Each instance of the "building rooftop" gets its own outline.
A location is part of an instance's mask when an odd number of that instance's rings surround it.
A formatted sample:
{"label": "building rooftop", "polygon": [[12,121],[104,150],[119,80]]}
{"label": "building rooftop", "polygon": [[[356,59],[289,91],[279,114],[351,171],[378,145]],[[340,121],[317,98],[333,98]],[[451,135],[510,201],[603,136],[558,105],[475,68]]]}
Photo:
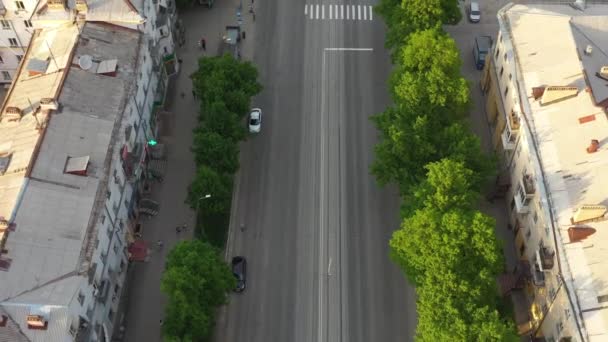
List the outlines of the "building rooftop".
{"label": "building rooftop", "polygon": [[[602,220],[580,224],[571,221],[576,210],[585,205],[608,205],[608,122],[605,111],[597,104],[608,104],[608,81],[597,76],[602,66],[608,66],[608,5],[589,5],[584,12],[562,5],[515,5],[505,12],[519,72],[518,78],[520,93],[524,92],[530,109],[526,114],[532,125],[531,129],[536,141],[545,176],[547,194],[552,205],[564,253],[560,258],[567,268],[565,276],[572,279],[588,335],[591,341],[608,341],[608,310],[596,310],[607,305],[601,300],[608,294],[608,221]],[[595,233],[580,242],[571,242],[568,229],[574,226],[595,228]],[[599,149],[594,153],[588,153],[587,149],[594,138],[599,141]],[[537,87],[545,88],[541,99],[534,100],[533,90]]]}
{"label": "building rooftop", "polygon": [[[9,169],[26,168],[18,173],[0,175],[2,214],[12,219],[6,242],[5,269],[0,272],[0,306],[16,320],[25,319],[26,311],[19,304],[35,304],[64,307],[74,300],[82,279],[82,267],[86,260],[85,249],[92,248],[87,239],[91,234],[100,193],[104,191],[115,142],[114,135],[121,123],[121,117],[136,80],[137,58],[140,36],[137,31],[106,24],[89,22],[80,28],[76,25],[44,30],[38,33],[23,65],[40,54],[47,41],[57,60],[62,61],[58,72],[65,75],[63,82],[48,74],[36,77],[51,78],[33,89],[23,90],[33,81],[26,70],[22,70],[3,108],[19,103],[24,105],[23,94],[28,94],[31,103],[39,103],[42,97],[57,98],[58,110],[51,115],[45,130],[35,130],[36,120],[26,120],[27,114],[19,123],[0,125],[0,139],[16,157],[11,160]],[[29,340],[42,341],[35,330],[27,330]],[[100,66],[105,61],[115,61],[115,67]],[[68,319],[57,319],[55,324],[72,324]],[[39,142],[39,151],[34,154],[34,146]],[[60,50],[70,58],[61,58]],[[67,332],[67,326],[59,331]],[[49,41],[53,37],[59,41]],[[29,164],[34,157],[35,163]]]}
{"label": "building rooftop", "polygon": [[[143,0],[86,0],[86,21],[99,21],[128,24],[142,24],[144,19],[139,13],[137,5]],[[75,14],[71,9],[81,10],[75,0],[65,0],[65,6],[49,6],[47,1],[39,1],[32,17],[33,20],[48,21],[55,21],[60,20],[71,21],[75,19]]]}

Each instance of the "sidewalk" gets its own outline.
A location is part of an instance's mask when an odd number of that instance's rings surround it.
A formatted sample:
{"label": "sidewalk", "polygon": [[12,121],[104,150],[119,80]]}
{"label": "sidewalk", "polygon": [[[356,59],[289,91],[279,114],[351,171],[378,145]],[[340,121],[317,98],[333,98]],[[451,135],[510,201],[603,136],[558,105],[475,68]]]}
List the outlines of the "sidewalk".
{"label": "sidewalk", "polygon": [[[235,25],[238,0],[216,1],[213,8],[209,9],[205,6],[195,5],[185,10],[180,11],[179,17],[185,26],[186,44],[176,49],[177,55],[183,61],[180,72],[171,79],[169,83],[165,110],[172,114],[163,121],[164,126],[159,141],[167,145],[168,163],[163,183],[156,183],[151,196],[160,203],[160,210],[157,216],[142,222],[143,238],[150,245],[149,261],[141,263],[134,263],[130,265],[127,283],[128,289],[124,300],[125,308],[123,324],[125,328],[123,341],[141,341],[152,342],[161,341],[160,322],[163,318],[166,299],[160,292],[160,281],[165,264],[166,255],[179,240],[192,238],[195,224],[195,213],[184,203],[187,193],[187,188],[193,178],[195,171],[193,156],[190,150],[192,139],[192,130],[198,122],[199,104],[192,96],[192,84],[189,77],[197,68],[197,59],[204,55],[215,56],[227,25]],[[250,59],[250,51],[247,42],[253,39],[251,33],[247,32],[246,40],[241,43],[241,57]],[[243,14],[243,31],[252,26],[246,9]],[[174,227],[184,222],[188,224],[189,229],[185,232],[177,234]],[[201,37],[206,38],[206,52],[200,49],[198,42]],[[164,241],[164,248],[157,248],[155,241],[160,240]],[[248,8],[248,2],[242,6]]]}

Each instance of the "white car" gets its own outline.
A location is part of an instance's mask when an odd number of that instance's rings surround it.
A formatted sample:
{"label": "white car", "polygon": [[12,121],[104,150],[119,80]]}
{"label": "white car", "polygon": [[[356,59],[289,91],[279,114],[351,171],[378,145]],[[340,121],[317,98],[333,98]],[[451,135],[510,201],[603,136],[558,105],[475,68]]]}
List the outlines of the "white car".
{"label": "white car", "polygon": [[249,132],[252,133],[258,133],[261,131],[262,113],[261,109],[257,108],[253,108],[250,113],[249,116]]}
{"label": "white car", "polygon": [[468,13],[469,21],[473,23],[475,23],[479,22],[481,17],[481,13],[480,9],[479,2],[475,1],[471,1],[468,7]]}

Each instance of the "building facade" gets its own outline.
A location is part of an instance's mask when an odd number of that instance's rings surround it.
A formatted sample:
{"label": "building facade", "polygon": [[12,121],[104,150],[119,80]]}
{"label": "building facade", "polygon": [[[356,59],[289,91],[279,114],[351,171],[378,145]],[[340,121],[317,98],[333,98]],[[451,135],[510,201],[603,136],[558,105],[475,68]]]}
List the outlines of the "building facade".
{"label": "building facade", "polygon": [[589,5],[579,8],[567,5],[509,5],[498,12],[499,30],[482,74],[481,87],[486,97],[485,109],[495,151],[501,158],[501,175],[497,178],[495,195],[504,196],[507,201],[519,264],[501,279],[502,293],[524,298],[525,314],[516,316],[519,332],[536,340],[553,341],[608,341],[608,272],[608,219],[606,212],[608,193],[608,171],[605,148],[608,121],[606,117],[608,102],[608,5]]}
{"label": "building facade", "polygon": [[0,83],[7,84],[11,82],[15,74],[17,68],[24,55],[34,30],[31,19],[33,11],[39,0],[26,0],[14,1],[2,0],[0,4]]}
{"label": "building facade", "polygon": [[146,244],[137,237],[145,227],[140,219],[143,215],[154,215],[159,209],[157,203],[147,197],[155,180],[162,177],[164,161],[163,145],[157,141],[159,122],[170,77],[179,70],[173,42],[179,41],[174,5],[163,1],[93,0],[86,2],[78,0],[73,2],[49,1],[43,5],[37,3],[32,15],[33,29],[0,113],[0,341],[109,341],[120,325],[119,301],[124,292],[126,271],[130,262],[145,259]]}

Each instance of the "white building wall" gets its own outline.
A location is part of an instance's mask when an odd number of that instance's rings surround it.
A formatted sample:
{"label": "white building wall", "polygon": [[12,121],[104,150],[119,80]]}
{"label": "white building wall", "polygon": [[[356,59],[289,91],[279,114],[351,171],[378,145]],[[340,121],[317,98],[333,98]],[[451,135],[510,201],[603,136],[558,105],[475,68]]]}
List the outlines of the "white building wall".
{"label": "white building wall", "polygon": [[14,1],[2,0],[0,7],[0,44],[0,83],[10,83],[14,77],[20,61],[20,57],[24,56],[30,41],[34,28],[32,27],[31,16],[39,0],[28,0]]}

